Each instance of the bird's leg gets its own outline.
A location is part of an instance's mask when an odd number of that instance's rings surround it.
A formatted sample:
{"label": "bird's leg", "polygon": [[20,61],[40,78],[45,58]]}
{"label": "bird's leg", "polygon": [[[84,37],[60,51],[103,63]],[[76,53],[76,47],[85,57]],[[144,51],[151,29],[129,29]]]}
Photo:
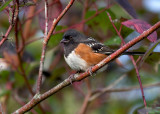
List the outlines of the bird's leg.
{"label": "bird's leg", "polygon": [[71,74],[69,77],[69,80],[72,85],[72,79],[73,79],[75,74]]}
{"label": "bird's leg", "polygon": [[69,78],[71,84],[72,84],[72,80],[76,74],[82,73],[84,71],[79,70],[81,71],[76,71],[76,73],[70,75]]}
{"label": "bird's leg", "polygon": [[92,71],[93,66],[92,66],[88,68],[87,71],[88,73],[89,71],[89,73],[92,77],[94,73]]}

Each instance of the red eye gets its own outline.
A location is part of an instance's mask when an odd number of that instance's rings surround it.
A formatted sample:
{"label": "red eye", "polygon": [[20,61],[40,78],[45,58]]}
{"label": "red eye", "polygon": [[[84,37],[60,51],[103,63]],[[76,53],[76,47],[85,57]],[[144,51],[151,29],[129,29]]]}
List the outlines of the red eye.
{"label": "red eye", "polygon": [[69,39],[72,39],[72,36],[69,36]]}

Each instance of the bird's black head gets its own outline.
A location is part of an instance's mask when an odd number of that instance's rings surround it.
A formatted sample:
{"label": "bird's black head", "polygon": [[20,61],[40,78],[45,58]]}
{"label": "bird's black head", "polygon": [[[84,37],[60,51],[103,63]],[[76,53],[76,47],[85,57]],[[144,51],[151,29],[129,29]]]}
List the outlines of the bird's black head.
{"label": "bird's black head", "polygon": [[66,31],[63,36],[63,40],[62,38],[61,43],[63,44],[64,48],[64,54],[66,58],[69,54],[71,52],[77,47],[79,43],[81,43],[85,40],[86,40],[87,37],[79,32],[75,30],[71,29],[71,30]]}
{"label": "bird's black head", "polygon": [[71,30],[66,31],[63,36],[63,40],[62,38],[61,43],[64,43],[62,44],[67,45],[71,43],[72,44],[76,43],[80,43],[82,41],[86,39],[86,36],[75,30],[71,29]]}

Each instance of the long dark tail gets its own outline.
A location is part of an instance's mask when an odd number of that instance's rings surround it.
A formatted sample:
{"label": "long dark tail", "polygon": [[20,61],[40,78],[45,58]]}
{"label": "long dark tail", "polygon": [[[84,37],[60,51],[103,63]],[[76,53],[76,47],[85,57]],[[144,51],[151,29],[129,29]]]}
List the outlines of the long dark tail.
{"label": "long dark tail", "polygon": [[122,53],[122,55],[144,55],[146,53],[144,52],[131,52],[130,51]]}
{"label": "long dark tail", "polygon": [[[144,55],[146,53],[144,52],[137,52],[125,51],[127,52],[123,52],[122,55]],[[109,55],[115,52],[116,51],[112,51],[108,52],[105,52],[106,55]]]}

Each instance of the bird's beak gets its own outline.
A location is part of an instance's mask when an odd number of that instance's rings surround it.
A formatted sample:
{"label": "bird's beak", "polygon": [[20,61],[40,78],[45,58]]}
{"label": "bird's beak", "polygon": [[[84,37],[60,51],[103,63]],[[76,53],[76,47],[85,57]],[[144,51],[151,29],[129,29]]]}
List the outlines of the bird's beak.
{"label": "bird's beak", "polygon": [[69,42],[69,40],[63,39],[59,42],[61,43],[65,43],[64,44]]}

